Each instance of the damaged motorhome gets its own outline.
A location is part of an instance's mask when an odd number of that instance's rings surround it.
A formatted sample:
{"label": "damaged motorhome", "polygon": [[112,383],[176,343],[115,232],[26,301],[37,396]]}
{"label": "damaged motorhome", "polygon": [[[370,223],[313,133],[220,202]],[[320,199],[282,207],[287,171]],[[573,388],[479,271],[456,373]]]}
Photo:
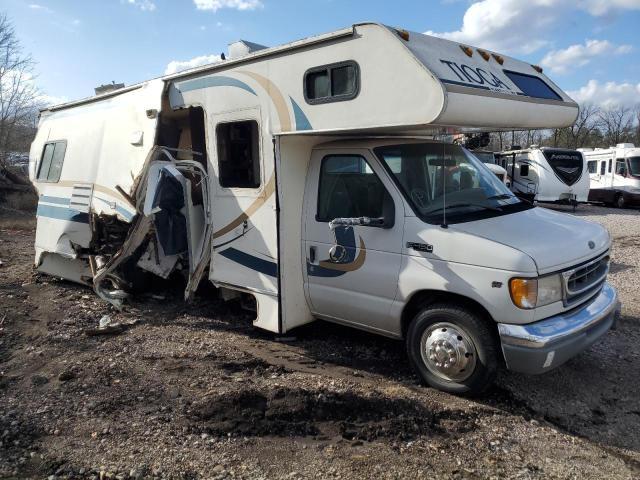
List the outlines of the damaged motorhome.
{"label": "damaged motorhome", "polygon": [[249,294],[257,301],[256,326],[280,334],[319,318],[406,340],[411,363],[431,386],[454,392],[477,392],[491,382],[500,358],[513,370],[538,374],[560,365],[607,332],[617,304],[617,292],[606,283],[610,238],[602,227],[523,203],[481,162],[461,146],[445,142],[455,133],[504,129],[557,128],[571,125],[579,107],[535,66],[509,57],[442,39],[368,23],[270,49],[246,42],[233,46],[229,60],[44,110],[31,151],[30,173],[39,193],[35,265],[40,271],[92,286],[102,298],[120,305],[141,274],[167,278],[178,273],[188,281],[184,297],[189,298],[206,277],[226,295]]}

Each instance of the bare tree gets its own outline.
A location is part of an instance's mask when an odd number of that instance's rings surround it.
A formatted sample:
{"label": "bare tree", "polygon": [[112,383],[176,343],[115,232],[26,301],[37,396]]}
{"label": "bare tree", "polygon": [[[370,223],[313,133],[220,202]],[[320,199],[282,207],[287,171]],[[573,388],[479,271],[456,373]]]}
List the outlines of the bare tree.
{"label": "bare tree", "polygon": [[599,115],[601,127],[603,131],[604,139],[605,143],[611,146],[633,139],[633,131],[634,113],[632,107],[620,106],[618,107],[612,107],[601,111]]}
{"label": "bare tree", "polygon": [[21,131],[33,126],[38,110],[39,91],[35,85],[33,76],[34,62],[30,55],[24,53],[18,40],[14,29],[6,14],[0,14],[0,169],[5,176],[15,183],[25,184],[29,182],[8,170],[6,161],[8,154],[12,149]]}

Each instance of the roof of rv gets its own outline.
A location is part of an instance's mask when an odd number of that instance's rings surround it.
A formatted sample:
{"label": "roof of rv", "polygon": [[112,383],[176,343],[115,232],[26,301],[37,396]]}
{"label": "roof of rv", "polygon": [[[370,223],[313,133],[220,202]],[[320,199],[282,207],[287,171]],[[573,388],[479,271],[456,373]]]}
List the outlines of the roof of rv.
{"label": "roof of rv", "polygon": [[[340,125],[329,121],[330,115],[318,115],[327,109],[312,107],[317,115],[312,128],[292,128],[286,123],[279,133],[297,133],[343,131],[351,129],[367,130],[395,125],[400,131],[425,133],[431,126],[458,129],[487,129],[492,131],[506,129],[558,128],[572,124],[577,116],[578,106],[537,67],[520,60],[437,37],[397,29],[376,23],[357,23],[350,27],[269,48],[243,41],[245,48],[231,49],[234,56],[226,60],[161,77],[97,96],[48,108],[51,112],[114,98],[136,89],[149,90],[142,96],[155,95],[168,87],[170,108],[183,108],[202,87],[199,80],[248,63],[270,60],[318,46],[344,46],[344,41],[368,38],[368,43],[354,42],[353,46],[336,50],[358,62],[363,72],[370,72],[383,63],[389,69],[405,67],[403,80],[411,94],[399,91],[388,92],[390,76],[368,75],[366,91],[385,96],[387,103],[379,109],[379,115],[368,122],[361,122],[362,116],[355,113]],[[392,57],[379,58],[369,53],[384,46],[379,42],[389,42],[389,50],[395,52]],[[372,100],[365,95],[354,95],[354,107],[365,108]],[[300,101],[302,81],[291,93]],[[278,72],[273,72],[274,78],[278,78]],[[397,107],[404,101],[403,108]]]}

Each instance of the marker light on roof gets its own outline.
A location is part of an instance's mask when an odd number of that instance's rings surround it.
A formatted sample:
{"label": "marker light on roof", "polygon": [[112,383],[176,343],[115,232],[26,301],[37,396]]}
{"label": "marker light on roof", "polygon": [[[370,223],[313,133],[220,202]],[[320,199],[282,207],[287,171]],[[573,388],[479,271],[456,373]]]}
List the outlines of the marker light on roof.
{"label": "marker light on roof", "polygon": [[403,29],[396,29],[396,31],[401,38],[406,41],[409,41],[410,37],[410,35],[408,31]]}
{"label": "marker light on roof", "polygon": [[504,58],[501,56],[496,54],[492,54],[492,57],[501,65],[503,65],[504,61]]}
{"label": "marker light on roof", "polygon": [[489,61],[490,59],[490,55],[486,51],[479,49],[477,49],[477,51],[480,55],[485,61]]}
{"label": "marker light on roof", "polygon": [[473,53],[473,51],[470,47],[462,45],[460,45],[460,47],[465,54],[469,57],[472,57]]}
{"label": "marker light on roof", "polygon": [[539,73],[543,73],[543,68],[537,65],[531,65],[535,71],[536,70]]}

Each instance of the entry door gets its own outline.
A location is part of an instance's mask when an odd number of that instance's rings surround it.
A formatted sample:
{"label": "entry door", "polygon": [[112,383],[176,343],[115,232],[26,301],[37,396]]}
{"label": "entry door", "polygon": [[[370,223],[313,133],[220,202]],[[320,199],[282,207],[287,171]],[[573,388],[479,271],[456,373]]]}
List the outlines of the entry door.
{"label": "entry door", "polygon": [[[314,150],[309,169],[305,192],[303,248],[306,289],[312,311],[315,315],[378,330],[389,331],[397,329],[390,324],[389,314],[397,289],[401,259],[404,219],[403,204],[398,191],[368,150]],[[383,228],[371,226],[339,226],[334,231],[330,229],[329,222],[334,219],[364,217],[379,218],[384,216],[388,222],[393,219],[393,224]]]}

